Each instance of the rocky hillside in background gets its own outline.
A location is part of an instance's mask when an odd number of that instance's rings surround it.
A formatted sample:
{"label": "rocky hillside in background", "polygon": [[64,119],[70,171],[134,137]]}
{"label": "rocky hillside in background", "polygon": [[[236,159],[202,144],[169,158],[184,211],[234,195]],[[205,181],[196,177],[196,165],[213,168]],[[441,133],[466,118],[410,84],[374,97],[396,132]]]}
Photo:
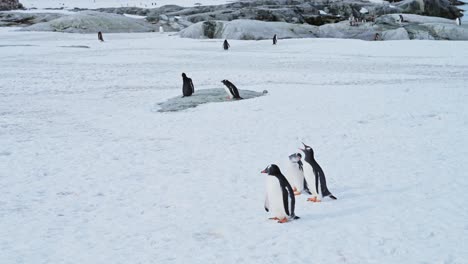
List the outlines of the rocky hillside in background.
{"label": "rocky hillside in background", "polygon": [[12,10],[19,9],[23,7],[19,2],[19,0],[0,0],[0,10]]}
{"label": "rocky hillside in background", "polygon": [[452,4],[451,0],[405,0],[391,4],[387,2],[379,3],[375,3],[363,0],[265,0],[254,0],[246,2],[238,2],[227,4],[212,6],[185,7],[175,6],[165,6],[153,9],[131,8],[111,8],[99,9],[99,11],[124,14],[123,13],[147,16],[148,21],[156,23],[160,22],[163,23],[185,20],[190,23],[194,23],[211,20],[228,21],[240,19],[295,23],[305,23],[313,25],[321,25],[345,20],[350,16],[361,18],[367,18],[373,16],[378,16],[395,13],[405,13],[431,16],[435,16],[454,19],[463,15],[457,7]]}

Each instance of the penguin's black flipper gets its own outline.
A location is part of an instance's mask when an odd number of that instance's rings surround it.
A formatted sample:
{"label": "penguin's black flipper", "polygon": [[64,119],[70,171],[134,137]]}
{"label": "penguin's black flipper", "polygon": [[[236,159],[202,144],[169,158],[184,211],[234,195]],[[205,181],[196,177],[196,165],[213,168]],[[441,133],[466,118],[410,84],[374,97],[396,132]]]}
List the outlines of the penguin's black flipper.
{"label": "penguin's black flipper", "polygon": [[329,197],[334,200],[338,200],[337,199],[334,195],[330,194]]}
{"label": "penguin's black flipper", "polygon": [[303,189],[307,194],[312,195],[312,194],[309,189],[308,186],[307,182],[304,178],[304,188]]}
{"label": "penguin's black flipper", "polygon": [[268,212],[269,212],[269,209],[266,207],[264,207],[265,211]]}

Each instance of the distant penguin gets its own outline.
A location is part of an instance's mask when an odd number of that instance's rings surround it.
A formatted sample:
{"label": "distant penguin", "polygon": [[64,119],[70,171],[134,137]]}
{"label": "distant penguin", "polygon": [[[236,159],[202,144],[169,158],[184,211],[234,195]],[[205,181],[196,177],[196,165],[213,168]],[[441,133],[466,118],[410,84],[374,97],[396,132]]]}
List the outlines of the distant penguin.
{"label": "distant penguin", "polygon": [[304,188],[304,181],[303,164],[301,160],[302,156],[300,153],[294,153],[289,156],[289,160],[288,165],[285,170],[285,175],[287,179],[292,187],[295,195],[300,195]]}
{"label": "distant penguin", "polygon": [[316,202],[320,202],[322,197],[329,197],[332,199],[336,200],[337,198],[331,194],[327,187],[325,175],[321,167],[316,161],[314,157],[314,152],[312,148],[302,143],[304,145],[304,149],[300,149],[304,152],[304,161],[303,165],[304,175],[308,185],[312,188],[312,193],[313,197],[308,199],[308,201]]}
{"label": "distant penguin", "polygon": [[277,37],[276,33],[273,37],[273,45],[276,45],[277,43]]}
{"label": "distant penguin", "polygon": [[228,94],[229,98],[232,99],[243,99],[240,95],[238,90],[236,86],[228,80],[227,81],[226,79],[221,82],[225,85],[225,89]]}
{"label": "distant penguin", "polygon": [[266,186],[266,194],[265,203],[264,207],[267,212],[270,212],[272,217],[269,219],[278,220],[278,223],[284,223],[288,221],[288,219],[299,219],[299,217],[295,215],[294,211],[295,209],[295,197],[291,186],[288,182],[285,177],[281,172],[278,166],[274,164],[272,164],[265,169],[260,173],[267,173]]}
{"label": "distant penguin", "polygon": [[228,42],[226,38],[223,43],[223,46],[224,50],[228,50],[230,48],[230,44]]}
{"label": "distant penguin", "polygon": [[400,16],[400,20],[401,24],[403,22],[405,22],[403,17],[400,13],[399,18]]}
{"label": "distant penguin", "polygon": [[194,92],[194,86],[191,78],[188,78],[185,73],[182,73],[183,83],[183,90],[182,88],[183,95],[184,97],[189,96],[191,96]]}
{"label": "distant penguin", "polygon": [[103,35],[101,31],[99,31],[98,34],[98,40],[102,42],[104,42]]}
{"label": "distant penguin", "polygon": [[461,25],[461,21],[459,17],[457,17],[455,21],[456,25],[460,26]]}
{"label": "distant penguin", "polygon": [[161,26],[159,26],[159,33],[164,33],[164,28]]}

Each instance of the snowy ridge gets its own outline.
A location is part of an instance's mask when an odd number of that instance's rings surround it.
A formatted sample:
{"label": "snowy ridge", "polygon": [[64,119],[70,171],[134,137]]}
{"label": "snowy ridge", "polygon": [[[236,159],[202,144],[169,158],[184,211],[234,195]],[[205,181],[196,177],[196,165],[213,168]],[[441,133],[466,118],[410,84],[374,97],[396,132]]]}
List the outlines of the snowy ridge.
{"label": "snowy ridge", "polygon": [[78,12],[74,14],[61,17],[47,22],[35,24],[31,26],[21,29],[24,31],[54,31],[70,33],[95,33],[102,31],[107,33],[138,32],[142,32],[155,31],[155,27],[144,20],[129,17],[122,15],[113,14],[90,11],[84,11],[82,12]]}

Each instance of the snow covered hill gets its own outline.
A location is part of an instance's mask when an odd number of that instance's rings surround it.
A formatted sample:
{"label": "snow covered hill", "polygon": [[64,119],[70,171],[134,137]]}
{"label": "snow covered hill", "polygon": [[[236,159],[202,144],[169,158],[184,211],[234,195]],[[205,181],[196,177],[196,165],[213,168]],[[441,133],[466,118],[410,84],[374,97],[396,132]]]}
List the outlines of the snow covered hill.
{"label": "snow covered hill", "polygon": [[62,8],[71,9],[76,7],[81,8],[86,8],[90,9],[110,7],[137,7],[148,8],[159,7],[165,5],[193,6],[197,4],[206,5],[225,4],[224,3],[234,2],[233,0],[229,1],[230,0],[21,0],[20,2],[27,8]]}
{"label": "snow covered hill", "polygon": [[[375,42],[332,39],[281,40],[276,47],[269,41],[232,41],[229,52],[222,51],[220,40],[195,40],[155,33],[127,34],[106,34],[104,43],[97,42],[95,35],[27,32],[11,32],[3,28],[0,32],[0,254],[2,263],[379,263],[466,263],[468,235],[467,177],[468,137],[468,42],[422,41]],[[318,204],[307,203],[304,195],[298,197],[296,212],[302,219],[284,225],[268,220],[263,208],[265,175],[258,173],[270,163],[282,164],[299,147],[301,140],[314,147],[317,159],[325,171],[330,189],[339,199]],[[269,91],[268,95],[234,102],[206,104],[179,112],[161,113],[158,103],[181,94],[181,72],[192,78],[196,89],[222,89],[221,79],[229,79],[242,90]]]}

